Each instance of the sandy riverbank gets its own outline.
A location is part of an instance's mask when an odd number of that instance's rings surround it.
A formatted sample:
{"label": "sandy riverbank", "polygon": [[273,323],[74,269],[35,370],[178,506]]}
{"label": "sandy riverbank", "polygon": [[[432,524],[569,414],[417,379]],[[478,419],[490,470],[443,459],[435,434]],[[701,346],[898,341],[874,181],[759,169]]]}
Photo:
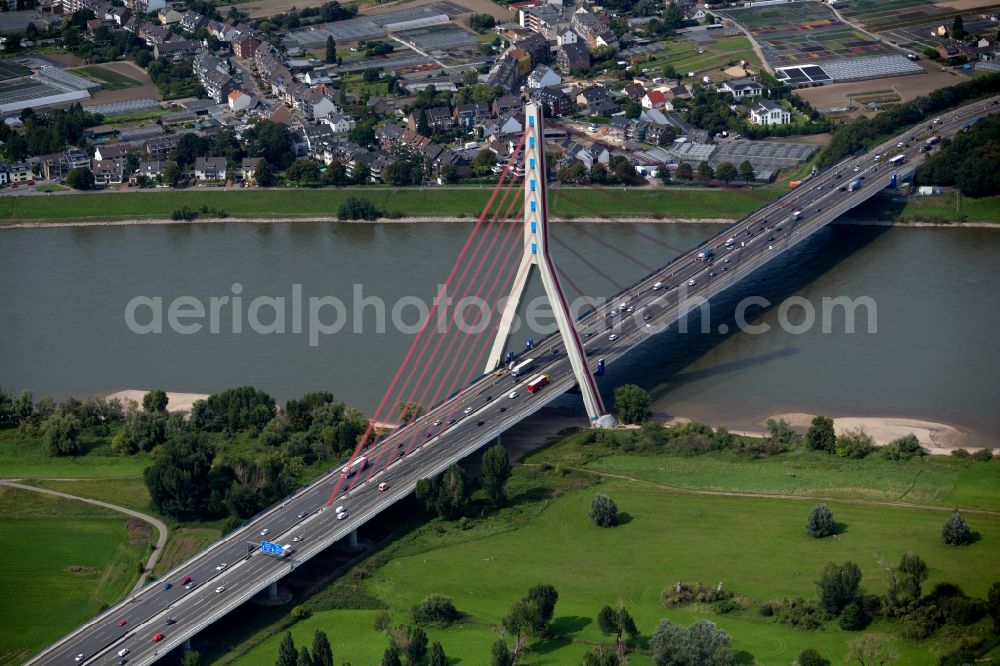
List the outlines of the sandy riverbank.
{"label": "sandy riverbank", "polygon": [[[834,428],[837,435],[850,431],[862,430],[873,438],[876,445],[881,446],[912,433],[930,453],[937,455],[950,455],[954,449],[963,448],[973,453],[983,447],[972,446],[969,434],[961,429],[948,424],[911,418],[887,417],[834,417]],[[758,421],[759,430],[730,429],[735,434],[763,437],[767,435],[766,422],[770,419],[779,420],[783,419],[799,432],[805,432],[809,427],[815,415],[803,413],[785,413],[771,415]],[[666,423],[670,424],[689,422],[691,419],[676,417]]]}
{"label": "sandy riverbank", "polygon": [[[178,412],[186,414],[190,414],[194,402],[207,398],[209,394],[174,392],[167,392],[168,402],[167,407],[167,411],[171,413]],[[106,396],[109,400],[117,398],[125,402],[130,400],[135,401],[141,405],[143,397],[149,390],[144,390],[130,389],[112,393]]]}
{"label": "sandy riverbank", "polygon": [[[410,224],[433,223],[465,223],[476,222],[474,217],[416,217],[380,218],[372,221],[364,220],[339,220],[335,217],[314,217],[283,219],[263,218],[234,218],[204,219],[191,221],[164,219],[135,219],[100,221],[87,220],[69,221],[37,221],[0,224],[0,230],[75,227],[104,227],[161,225],[270,224],[331,223],[354,224]],[[615,217],[596,217],[550,218],[551,223],[624,224],[710,224],[729,225],[735,220],[723,218]],[[900,223],[884,220],[839,220],[832,223],[862,226],[880,226],[910,228],[989,228],[1000,229],[1000,223],[980,222],[956,222],[952,223],[930,222],[912,222]]]}

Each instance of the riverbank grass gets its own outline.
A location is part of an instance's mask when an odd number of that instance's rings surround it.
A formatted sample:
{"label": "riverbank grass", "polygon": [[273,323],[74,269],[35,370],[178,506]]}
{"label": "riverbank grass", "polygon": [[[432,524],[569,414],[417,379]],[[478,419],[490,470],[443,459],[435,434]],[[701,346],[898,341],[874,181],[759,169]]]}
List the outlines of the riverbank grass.
{"label": "riverbank grass", "polygon": [[138,577],[137,564],[149,555],[149,540],[136,533],[130,534],[126,527],[127,517],[92,505],[0,486],[0,549],[8,555],[0,581],[0,593],[5,601],[0,607],[0,663],[19,663],[64,633],[67,628],[80,624],[106,604],[112,605],[126,595]]}
{"label": "riverbank grass", "polygon": [[[394,623],[408,622],[410,607],[433,592],[450,596],[465,619],[449,629],[428,631],[432,640],[441,640],[448,655],[465,663],[484,663],[498,634],[495,628],[508,608],[535,583],[551,583],[559,592],[554,624],[559,640],[535,642],[525,663],[576,665],[589,647],[608,638],[599,632],[594,618],[602,605],[624,601],[646,640],[662,617],[686,624],[700,618],[711,619],[732,635],[734,649],[761,663],[790,663],[804,648],[813,647],[837,664],[859,633],[844,632],[832,621],[818,631],[798,630],[759,615],[761,603],[788,598],[815,599],[815,583],[826,563],[853,560],[862,568],[864,591],[882,595],[887,585],[882,561],[895,565],[908,550],[923,556],[931,570],[925,589],[940,581],[954,582],[971,595],[983,596],[991,582],[1000,578],[1000,514],[968,513],[967,518],[982,538],[967,549],[942,545],[939,531],[952,506],[967,501],[993,506],[997,502],[951,493],[940,510],[894,506],[864,493],[865,478],[844,491],[844,499],[827,501],[842,528],[836,539],[812,539],[805,534],[805,520],[817,499],[720,496],[677,490],[661,482],[676,465],[708,463],[705,474],[688,474],[688,483],[716,489],[752,487],[755,475],[764,477],[755,488],[807,493],[817,479],[805,474],[798,492],[794,476],[809,468],[819,474],[834,458],[826,454],[791,454],[754,461],[730,457],[616,454],[575,438],[532,455],[516,467],[509,489],[511,504],[498,512],[476,510],[464,525],[433,520],[375,554],[347,580],[365,580],[365,590],[386,605]],[[339,660],[374,664],[388,641],[368,624],[372,611],[343,608],[343,597],[321,592],[303,603],[314,614],[291,629],[300,646],[317,627],[328,632]],[[942,465],[920,472],[904,465],[900,474],[892,474],[893,461],[870,460],[872,478],[880,471],[893,479],[880,490],[895,501],[907,501],[895,484],[913,476],[943,474],[942,486],[956,485],[965,477],[992,479],[995,494],[998,465],[938,459]],[[662,590],[678,581],[722,585],[737,595],[738,607],[726,613],[706,603],[666,610],[659,600]],[[920,643],[899,638],[898,627],[884,621],[869,629],[891,633],[902,664],[936,664],[938,655],[953,649],[960,634],[978,634],[979,626],[944,632]],[[612,529],[596,528],[587,517],[590,502],[598,491],[616,499],[622,524]],[[238,663],[266,665],[274,661],[280,636],[261,631],[262,643],[239,656]],[[597,471],[604,466],[622,472],[624,458],[635,479]],[[864,461],[846,461],[841,471],[865,468]],[[716,482],[713,475],[728,464],[731,470]],[[639,655],[629,663],[650,664],[649,657]],[[230,664],[234,652],[216,661]],[[338,609],[323,600],[339,598]]]}
{"label": "riverbank grass", "polygon": [[99,479],[130,478],[141,478],[144,468],[150,464],[152,458],[147,454],[139,454],[132,456],[118,456],[111,451],[110,437],[100,437],[84,434],[82,438],[86,454],[74,457],[53,457],[46,455],[41,436],[30,436],[21,434],[16,427],[0,427],[0,476],[10,479],[45,478]]}
{"label": "riverbank grass", "polygon": [[[196,211],[206,207],[223,211],[231,218],[267,219],[335,218],[340,205],[350,196],[366,199],[388,215],[459,217],[475,220],[490,198],[492,187],[396,188],[281,189],[232,191],[199,188],[173,191],[111,192],[37,196],[7,197],[0,199],[0,223],[139,220],[150,219],[170,219],[171,213],[186,207]],[[610,218],[671,217],[690,219],[711,218],[735,218],[757,208],[774,196],[774,191],[768,188],[752,189],[691,188],[661,189],[568,188],[551,190],[550,213],[557,217],[606,217]]]}

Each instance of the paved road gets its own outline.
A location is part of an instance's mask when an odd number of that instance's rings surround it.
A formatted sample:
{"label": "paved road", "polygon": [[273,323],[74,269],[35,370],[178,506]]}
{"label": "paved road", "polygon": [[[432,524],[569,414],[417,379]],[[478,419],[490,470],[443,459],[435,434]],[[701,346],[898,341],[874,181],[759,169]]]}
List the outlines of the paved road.
{"label": "paved road", "polygon": [[[148,664],[284,576],[298,564],[346,536],[388,506],[411,493],[418,479],[433,476],[492,440],[515,423],[540,409],[576,384],[557,335],[541,341],[532,353],[537,362],[531,372],[514,378],[507,371],[485,376],[364,453],[370,464],[358,477],[362,482],[347,493],[331,498],[341,476],[338,468],[202,552],[129,599],[88,622],[27,663],[68,664],[82,653],[81,663],[113,664],[120,649],[129,649],[129,663]],[[846,160],[807,181],[778,200],[740,220],[700,247],[680,256],[576,322],[592,367],[602,358],[609,363],[751,273],[837,217],[877,193],[889,183],[890,169],[883,163],[896,153],[908,155],[908,161],[895,170],[903,174],[914,169],[923,139],[931,133],[950,134],[960,129],[971,117],[1000,108],[980,102],[944,116],[931,130],[924,124],[862,156]],[[259,552],[262,537],[295,548],[291,558],[279,558]],[[525,383],[540,373],[551,378],[551,384],[530,394]],[[717,252],[714,261],[699,261],[698,250],[709,246]],[[860,190],[849,191],[849,182],[864,176]],[[185,576],[192,577],[193,588],[180,584]],[[338,519],[337,505],[347,510]]]}
{"label": "paved road", "polygon": [[138,518],[154,526],[158,532],[156,547],[147,561],[145,570],[133,588],[133,592],[141,589],[158,561],[167,541],[169,531],[166,525],[156,517],[123,507],[99,500],[77,496],[55,490],[18,483],[14,480],[8,480],[0,479],[0,484],[10,487],[28,491],[37,492],[83,502],[106,508]]}

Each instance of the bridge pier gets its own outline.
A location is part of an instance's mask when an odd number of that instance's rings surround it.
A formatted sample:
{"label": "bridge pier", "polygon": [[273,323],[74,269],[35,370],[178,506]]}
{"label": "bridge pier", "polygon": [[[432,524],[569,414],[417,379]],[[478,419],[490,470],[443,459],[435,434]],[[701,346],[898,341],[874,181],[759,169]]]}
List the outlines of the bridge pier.
{"label": "bridge pier", "polygon": [[276,601],[278,597],[278,590],[276,582],[273,582],[268,585],[267,591],[268,599],[271,601]]}
{"label": "bridge pier", "polygon": [[191,640],[189,636],[182,644],[181,648],[184,653],[188,653],[192,651]]}
{"label": "bridge pier", "polygon": [[358,537],[358,533],[357,529],[352,530],[349,536],[349,543],[350,547],[355,548],[359,546]]}

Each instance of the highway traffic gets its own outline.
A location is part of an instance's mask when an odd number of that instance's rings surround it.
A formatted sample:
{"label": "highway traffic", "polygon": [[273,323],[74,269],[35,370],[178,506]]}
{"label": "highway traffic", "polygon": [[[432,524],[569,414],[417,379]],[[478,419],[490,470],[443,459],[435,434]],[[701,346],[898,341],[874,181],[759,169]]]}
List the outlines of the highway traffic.
{"label": "highway traffic", "polygon": [[[125,600],[96,617],[30,660],[28,664],[149,664],[285,575],[305,560],[346,537],[386,507],[411,493],[417,481],[434,475],[483,446],[512,425],[545,406],[576,383],[558,333],[540,341],[517,360],[534,357],[533,368],[514,376],[506,369],[485,376],[363,453],[369,464],[356,475],[362,482],[328,506],[328,499],[341,474],[340,466]],[[601,358],[608,364],[683,316],[700,302],[724,290],[834,219],[886,187],[894,170],[901,177],[916,167],[924,139],[931,134],[946,136],[962,129],[975,116],[996,112],[996,98],[942,115],[940,123],[924,123],[865,154],[844,161],[811,178],[776,201],[736,222],[708,241],[680,256],[576,322],[592,371]],[[260,552],[260,542],[264,540],[291,547],[291,554],[284,558]],[[529,392],[527,382],[541,375],[549,378],[548,385]],[[884,162],[902,153],[907,159],[891,169]],[[852,190],[849,183],[862,178],[860,189]],[[707,248],[714,256],[698,259]]]}

